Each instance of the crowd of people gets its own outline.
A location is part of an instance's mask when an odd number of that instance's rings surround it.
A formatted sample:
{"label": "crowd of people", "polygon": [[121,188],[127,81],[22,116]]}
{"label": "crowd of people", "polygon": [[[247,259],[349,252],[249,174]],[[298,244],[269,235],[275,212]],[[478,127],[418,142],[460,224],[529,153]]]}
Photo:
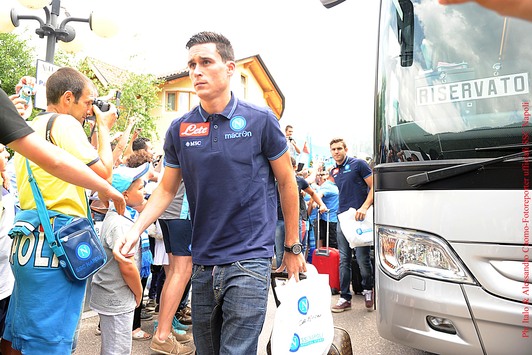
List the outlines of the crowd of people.
{"label": "crowd of people", "polygon": [[[301,151],[293,136],[293,126],[287,126],[284,135],[272,111],[234,97],[229,84],[236,67],[232,44],[226,37],[210,31],[193,35],[187,44],[189,75],[201,104],[170,125],[166,135],[163,158],[155,158],[149,143],[135,127],[135,118],[130,118],[126,129],[112,139],[110,132],[117,119],[116,106],[103,113],[93,102],[98,93],[90,80],[73,68],[62,68],[50,76],[46,84],[47,109],[36,117],[30,126],[24,120],[31,108],[19,95],[8,96],[0,89],[0,180],[2,187],[0,198],[0,349],[2,354],[70,354],[75,351],[86,288],[91,287],[90,305],[100,316],[101,354],[131,354],[132,340],[149,340],[153,351],[166,354],[252,354],[257,352],[258,340],[265,318],[273,255],[278,269],[297,279],[312,256],[312,248],[319,248],[326,244],[339,250],[340,297],[331,311],[342,312],[351,309],[351,271],[353,251],[361,273],[361,284],[367,310],[373,310],[373,270],[370,247],[350,248],[338,220],[338,214],[355,207],[357,220],[363,220],[373,201],[373,177],[371,168],[364,160],[348,156],[347,144],[341,137],[330,140],[330,149],[335,165],[300,171],[296,158]],[[84,217],[91,211],[100,224],[100,237],[109,261],[93,278],[91,283],[68,280],[38,225],[27,224],[29,234],[8,234],[15,223],[28,222],[18,219],[20,212],[36,208],[28,176],[28,165],[39,185],[47,208],[73,216]],[[532,20],[530,0],[476,1],[482,5],[506,15]],[[142,331],[140,321],[151,317],[146,309],[159,314],[152,334]],[[244,129],[253,133],[243,139],[224,139],[221,133]],[[88,141],[83,127],[88,115],[95,115],[93,135]],[[16,87],[17,92],[25,85],[32,85],[34,79],[25,76]],[[146,283],[151,274],[149,301],[143,305]],[[439,0],[443,4],[457,4],[470,0]],[[6,146],[18,153],[10,161]],[[61,221],[53,220],[54,228],[60,227]],[[186,332],[192,324],[193,338]]]}
{"label": "crowd of people", "polygon": [[[340,257],[339,265],[340,295],[337,304],[330,309],[334,312],[341,312],[351,309],[353,262],[356,262],[360,271],[362,294],[365,298],[365,306],[371,312],[374,308],[374,274],[372,258],[373,251],[371,246],[366,246],[351,248],[338,222],[338,214],[345,212],[350,208],[356,209],[356,220],[361,221],[365,219],[368,208],[373,204],[373,176],[371,167],[366,160],[348,156],[348,147],[343,138],[333,138],[330,142],[330,153],[335,163],[327,168],[323,163],[319,163],[316,168],[304,169],[296,173],[296,180],[299,188],[300,198],[300,241],[303,245],[302,249],[304,253],[307,245],[314,248],[329,247],[338,249]],[[276,252],[277,266],[281,265],[283,253],[283,244],[282,215],[279,214],[276,232]],[[284,131],[289,146],[297,147],[293,136],[293,127],[289,124]],[[307,261],[312,262],[312,253],[309,249],[307,256]],[[296,171],[296,158],[292,157],[293,166]],[[292,153],[297,157],[297,151]]]}
{"label": "crowd of people", "polygon": [[[337,214],[347,207],[358,207],[361,219],[372,202],[371,170],[360,160],[347,159],[344,140],[333,140],[330,148],[337,165],[301,171],[296,158],[300,150],[292,135],[294,127],[288,126],[283,133],[272,111],[237,98],[230,89],[230,79],[236,67],[232,45],[224,36],[211,32],[201,32],[191,37],[186,46],[189,52],[188,70],[201,104],[170,125],[166,135],[163,154],[155,154],[150,143],[135,126],[135,117],[129,118],[125,130],[111,137],[110,133],[117,120],[117,108],[113,105],[104,113],[92,103],[99,94],[87,76],[72,68],[61,68],[49,77],[46,85],[47,109],[35,117],[30,127],[22,117],[27,116],[28,104],[15,95],[9,97],[0,91],[0,113],[3,125],[0,136],[0,169],[3,179],[2,218],[0,222],[0,316],[1,354],[69,354],[75,350],[86,290],[90,286],[89,306],[98,314],[102,354],[130,354],[133,340],[147,340],[153,351],[165,354],[245,354],[257,352],[258,340],[265,320],[271,272],[275,267],[298,279],[312,253],[307,248],[321,247],[327,234],[331,246],[341,248],[346,243],[338,227]],[[108,259],[106,265],[93,276],[90,282],[68,280],[38,225],[25,235],[9,233],[13,224],[28,222],[17,219],[18,212],[36,208],[26,166],[27,160],[41,189],[47,209],[78,217],[92,214]],[[345,311],[350,298],[348,274],[348,244],[339,266],[342,283],[341,302],[332,311]],[[242,128],[254,133],[243,139],[223,139],[223,133]],[[141,328],[141,322],[152,317],[156,312],[158,316],[152,335]],[[364,285],[372,300],[373,281],[366,270]],[[11,161],[3,143],[19,153]],[[23,77],[16,89],[33,82],[33,78]],[[88,140],[84,127],[86,123],[94,134]],[[320,241],[313,238],[316,228],[320,229]],[[54,230],[61,222],[52,220]]]}

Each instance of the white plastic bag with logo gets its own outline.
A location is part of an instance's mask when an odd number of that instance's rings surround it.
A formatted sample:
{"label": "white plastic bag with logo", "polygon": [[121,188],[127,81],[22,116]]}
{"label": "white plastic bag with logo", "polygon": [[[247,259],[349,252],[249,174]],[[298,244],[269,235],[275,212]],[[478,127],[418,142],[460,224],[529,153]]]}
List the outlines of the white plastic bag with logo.
{"label": "white plastic bag with logo", "polygon": [[303,354],[314,355],[327,354],[333,341],[334,331],[333,319],[330,309],[331,296],[328,275],[318,273],[314,266],[307,264],[307,278],[296,282],[293,277],[284,284],[276,287],[276,291],[280,304],[276,312],[271,339],[271,355]]}
{"label": "white plastic bag with logo", "polygon": [[373,221],[373,206],[370,206],[367,211],[365,219],[362,221],[355,221],[356,209],[352,208],[338,215],[338,218],[341,230],[348,242],[351,248],[366,246],[370,246],[374,244]]}

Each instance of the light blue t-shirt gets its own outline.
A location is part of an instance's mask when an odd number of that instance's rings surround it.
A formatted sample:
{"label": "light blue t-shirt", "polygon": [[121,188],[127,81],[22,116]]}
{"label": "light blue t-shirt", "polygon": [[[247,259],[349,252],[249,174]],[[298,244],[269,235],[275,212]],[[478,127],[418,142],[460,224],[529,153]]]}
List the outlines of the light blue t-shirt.
{"label": "light blue t-shirt", "polygon": [[337,215],[338,211],[339,201],[339,192],[338,188],[335,183],[331,182],[332,181],[327,180],[319,187],[318,192],[323,194],[322,200],[329,210],[329,212],[321,214],[320,217],[323,220],[327,221],[327,217],[329,217],[329,222],[333,222],[337,223],[338,221]]}

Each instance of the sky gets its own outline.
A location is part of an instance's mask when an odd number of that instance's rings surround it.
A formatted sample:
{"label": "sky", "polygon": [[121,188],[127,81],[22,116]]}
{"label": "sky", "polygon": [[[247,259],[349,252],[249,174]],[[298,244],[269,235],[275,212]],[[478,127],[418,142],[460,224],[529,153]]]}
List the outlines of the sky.
{"label": "sky", "polygon": [[[288,124],[294,125],[294,137],[302,144],[309,136],[314,146],[328,147],[328,142],[335,136],[345,137],[352,154],[359,152],[372,153],[373,111],[379,1],[348,0],[328,10],[318,0],[147,0],[94,0],[90,1],[64,0],[60,3],[75,17],[87,17],[92,12],[103,11],[115,20],[120,29],[116,36],[105,40],[91,32],[87,23],[70,23],[85,46],[79,56],[88,55],[125,69],[158,75],[186,68],[187,59],[186,42],[195,33],[206,30],[223,33],[232,42],[237,59],[259,54],[285,97],[285,110],[280,121],[282,129]],[[36,54],[43,60],[45,41],[32,33],[37,24],[33,21],[21,21],[30,37],[41,47]],[[1,0],[14,3],[19,14],[33,13],[12,0]]]}

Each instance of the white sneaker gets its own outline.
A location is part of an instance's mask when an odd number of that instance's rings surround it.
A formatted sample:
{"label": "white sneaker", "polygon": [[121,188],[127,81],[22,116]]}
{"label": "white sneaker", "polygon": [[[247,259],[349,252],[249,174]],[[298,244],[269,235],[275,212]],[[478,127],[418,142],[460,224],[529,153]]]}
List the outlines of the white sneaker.
{"label": "white sneaker", "polygon": [[365,298],[365,305],[367,310],[369,311],[373,311],[374,309],[374,305],[373,290],[363,290],[362,294]]}
{"label": "white sneaker", "polygon": [[331,311],[337,313],[342,312],[346,310],[350,310],[351,308],[351,301],[349,301],[341,297],[338,300],[336,305],[331,308]]}

